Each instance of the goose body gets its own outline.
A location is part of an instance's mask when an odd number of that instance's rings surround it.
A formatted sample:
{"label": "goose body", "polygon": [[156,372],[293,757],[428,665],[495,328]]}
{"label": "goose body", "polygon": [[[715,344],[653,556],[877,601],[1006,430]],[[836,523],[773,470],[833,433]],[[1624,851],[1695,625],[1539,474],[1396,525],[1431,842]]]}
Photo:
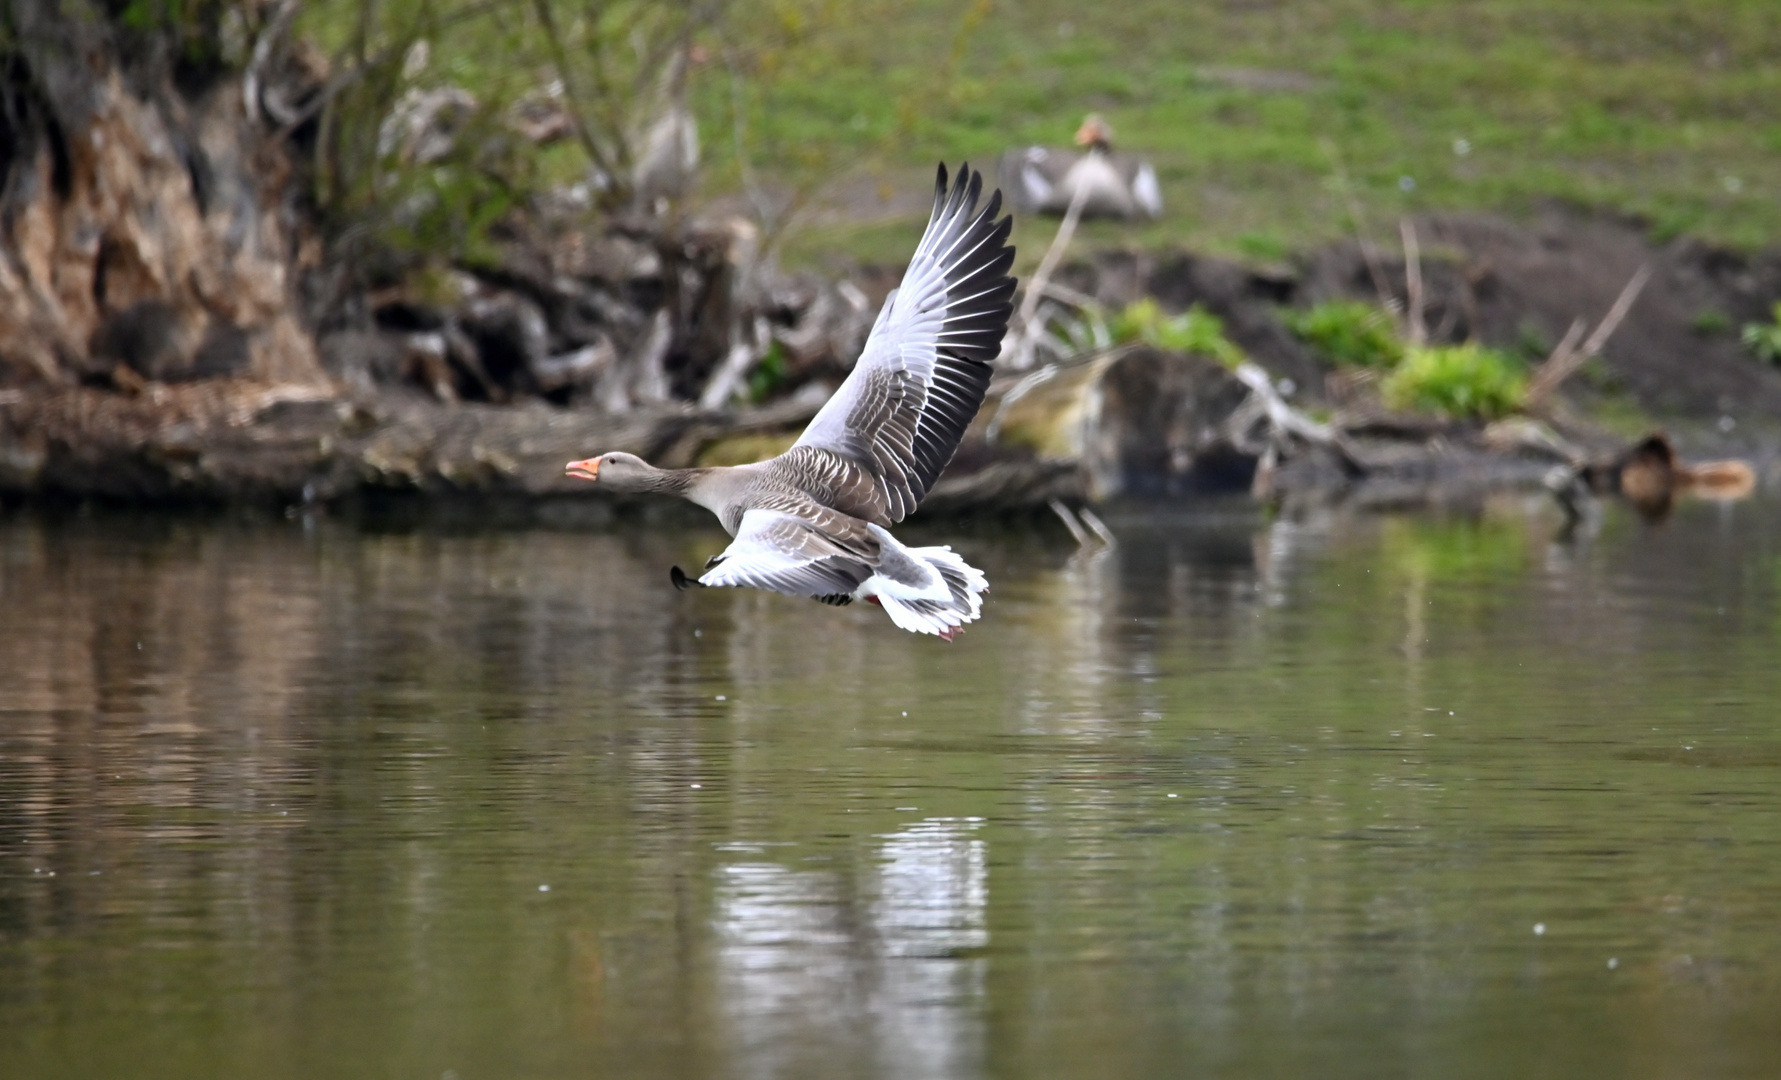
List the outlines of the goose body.
{"label": "goose body", "polygon": [[867,599],[880,605],[899,628],[951,639],[961,626],[979,617],[986,578],[947,547],[907,547],[888,530],[914,510],[946,466],[983,399],[1011,312],[1013,248],[1007,243],[1012,219],[998,219],[1002,194],[996,191],[979,210],[982,177],[964,166],[950,189],[943,165],[938,176],[933,213],[900,287],[888,296],[853,370],[788,451],[760,463],[730,467],[663,470],[623,452],[570,463],[568,473],[619,490],[677,495],[711,510],[734,539],[694,580],[675,566],[671,578],[678,587],[747,586],[838,604]]}
{"label": "goose body", "polygon": [[1011,205],[1018,210],[1057,216],[1064,216],[1073,200],[1081,198],[1081,216],[1155,219],[1162,211],[1161,191],[1153,167],[1143,159],[1112,150],[1112,128],[1097,115],[1089,115],[1075,136],[1080,152],[1035,146],[1008,151],[1003,157],[999,171],[1001,184],[1008,190]]}

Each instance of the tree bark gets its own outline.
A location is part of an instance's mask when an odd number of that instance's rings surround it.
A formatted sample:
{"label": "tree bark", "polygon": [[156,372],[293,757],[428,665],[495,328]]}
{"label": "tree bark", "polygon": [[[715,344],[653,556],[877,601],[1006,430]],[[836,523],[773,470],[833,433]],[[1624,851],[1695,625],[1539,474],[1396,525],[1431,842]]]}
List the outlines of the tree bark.
{"label": "tree bark", "polygon": [[[324,385],[327,381],[294,304],[295,277],[320,251],[295,220],[290,167],[275,137],[245,116],[241,73],[225,60],[217,5],[193,0],[155,26],[133,27],[88,0],[12,0],[0,14],[0,105],[0,384],[110,384],[122,390],[218,375],[246,376],[267,384]],[[246,25],[262,12],[262,5],[248,3]]]}

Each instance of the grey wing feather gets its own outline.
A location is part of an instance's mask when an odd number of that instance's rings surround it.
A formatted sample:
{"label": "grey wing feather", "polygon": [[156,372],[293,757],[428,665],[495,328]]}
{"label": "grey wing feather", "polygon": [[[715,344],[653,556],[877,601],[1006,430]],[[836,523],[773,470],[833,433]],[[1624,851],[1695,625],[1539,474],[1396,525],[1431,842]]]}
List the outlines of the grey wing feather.
{"label": "grey wing feather", "polygon": [[995,192],[980,210],[982,177],[965,165],[949,190],[944,165],[939,169],[933,213],[899,289],[887,299],[852,373],[812,421],[796,445],[834,452],[872,475],[886,521],[897,522],[915,509],[951,458],[983,399],[1012,309],[1014,249],[1006,242],[1013,220],[1000,218],[1001,192]]}
{"label": "grey wing feather", "polygon": [[745,512],[732,543],[712,561],[711,567],[698,579],[701,585],[754,587],[790,595],[821,598],[852,594],[874,571],[869,559],[872,555],[825,533],[811,521],[785,512],[755,508]]}
{"label": "grey wing feather", "polygon": [[1005,152],[998,168],[998,179],[1012,209],[1023,212],[1062,211],[1069,201],[1067,195],[1060,197],[1059,184],[1080,155],[1038,146],[1030,146]]}

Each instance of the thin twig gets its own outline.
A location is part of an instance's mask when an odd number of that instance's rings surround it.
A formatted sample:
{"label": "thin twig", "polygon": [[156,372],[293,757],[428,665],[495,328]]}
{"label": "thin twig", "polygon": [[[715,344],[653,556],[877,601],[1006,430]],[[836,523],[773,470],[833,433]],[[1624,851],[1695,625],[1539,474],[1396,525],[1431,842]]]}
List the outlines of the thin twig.
{"label": "thin twig", "polygon": [[1396,310],[1396,302],[1374,247],[1364,230],[1360,205],[1354,194],[1346,170],[1335,143],[1328,138],[1320,140],[1320,144],[1331,161],[1338,187],[1345,200],[1364,263],[1371,277],[1382,306],[1391,312]]}
{"label": "thin twig", "polygon": [[1029,283],[1019,314],[1020,323],[1023,328],[1030,323],[1041,297],[1046,290],[1051,276],[1067,249],[1075,231],[1088,190],[1087,185],[1079,185],[1074,193],[1056,235]]}
{"label": "thin twig", "polygon": [[1099,517],[1088,506],[1083,506],[1078,513],[1081,521],[1089,527],[1107,548],[1117,547],[1117,541],[1113,533]]}
{"label": "thin twig", "polygon": [[1068,247],[1080,217],[1087,192],[1087,185],[1079,185],[1075,192],[1051,244],[1027,286],[1015,324],[1016,334],[1012,365],[1017,371],[1031,365],[1034,345],[1040,328],[1035,319],[1040,303],[1049,287],[1049,280]]}
{"label": "thin twig", "polygon": [[1427,332],[1424,320],[1424,296],[1418,237],[1413,223],[1407,218],[1400,221],[1400,231],[1404,250],[1407,305],[1406,323],[1408,343],[1412,348],[1420,348],[1427,343]]}
{"label": "thin twig", "polygon": [[1055,498],[1049,501],[1049,507],[1068,529],[1079,547],[1088,545],[1089,540],[1089,534],[1079,522],[1068,506],[1061,501]]}
{"label": "thin twig", "polygon": [[1554,349],[1542,366],[1546,366],[1556,363],[1563,364],[1575,351],[1590,327],[1586,318],[1576,317],[1559,343]]}
{"label": "thin twig", "polygon": [[244,109],[249,123],[257,123],[260,119],[262,74],[270,60],[273,49],[284,37],[297,8],[296,0],[277,0],[272,16],[258,37],[252,50],[250,60],[244,73],[242,87]]}
{"label": "thin twig", "polygon": [[[1536,407],[1554,392],[1561,384],[1601,350],[1627,314],[1650,277],[1651,267],[1647,264],[1641,266],[1628,281],[1607,313],[1582,346],[1567,354],[1563,351],[1564,343],[1535,373],[1530,381],[1526,401],[1529,408]],[[1572,339],[1572,334],[1567,334],[1566,342]]]}
{"label": "thin twig", "polygon": [[[534,0],[534,8],[544,30],[554,69],[563,86],[565,105],[579,141],[597,169],[607,177],[614,190],[622,191],[629,177],[620,176],[618,170],[598,143],[583,111],[583,101],[577,91],[574,73],[568,57],[564,38],[558,27],[549,0]],[[594,64],[597,76],[604,65]]]}
{"label": "thin twig", "polygon": [[767,195],[760,185],[749,160],[746,150],[746,110],[741,71],[734,46],[726,42],[723,51],[730,84],[731,110],[731,133],[735,158],[745,194],[752,205],[764,231],[770,235],[773,230],[773,214]]}

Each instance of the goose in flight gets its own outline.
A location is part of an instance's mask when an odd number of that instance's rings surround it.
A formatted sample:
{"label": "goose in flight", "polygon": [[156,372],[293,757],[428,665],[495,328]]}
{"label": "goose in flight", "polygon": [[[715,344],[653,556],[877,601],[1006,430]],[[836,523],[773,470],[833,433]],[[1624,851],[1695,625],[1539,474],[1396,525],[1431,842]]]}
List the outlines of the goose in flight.
{"label": "goose in flight", "polygon": [[615,452],[568,464],[567,473],[622,492],[654,492],[679,496],[713,511],[734,540],[694,580],[674,566],[670,577],[676,586],[750,586],[839,605],[862,599],[878,603],[898,627],[951,640],[964,624],[979,618],[986,577],[947,547],[905,547],[888,530],[917,507],[946,466],[984,398],[1011,312],[1013,248],[1007,243],[1013,219],[1001,218],[999,190],[979,209],[983,177],[964,165],[949,189],[944,165],[939,168],[932,215],[899,288],[888,296],[853,370],[788,451],[763,462],[732,467],[657,469],[634,455]]}
{"label": "goose in flight", "polygon": [[1112,147],[1113,129],[1099,114],[1089,114],[1075,135],[1075,143],[1084,150],[1080,153],[1035,146],[1006,152],[1000,166],[1000,181],[1008,190],[1011,204],[1017,210],[1062,216],[1080,191],[1083,217],[1156,218],[1163,209],[1157,176],[1148,162],[1129,154],[1115,152]]}

